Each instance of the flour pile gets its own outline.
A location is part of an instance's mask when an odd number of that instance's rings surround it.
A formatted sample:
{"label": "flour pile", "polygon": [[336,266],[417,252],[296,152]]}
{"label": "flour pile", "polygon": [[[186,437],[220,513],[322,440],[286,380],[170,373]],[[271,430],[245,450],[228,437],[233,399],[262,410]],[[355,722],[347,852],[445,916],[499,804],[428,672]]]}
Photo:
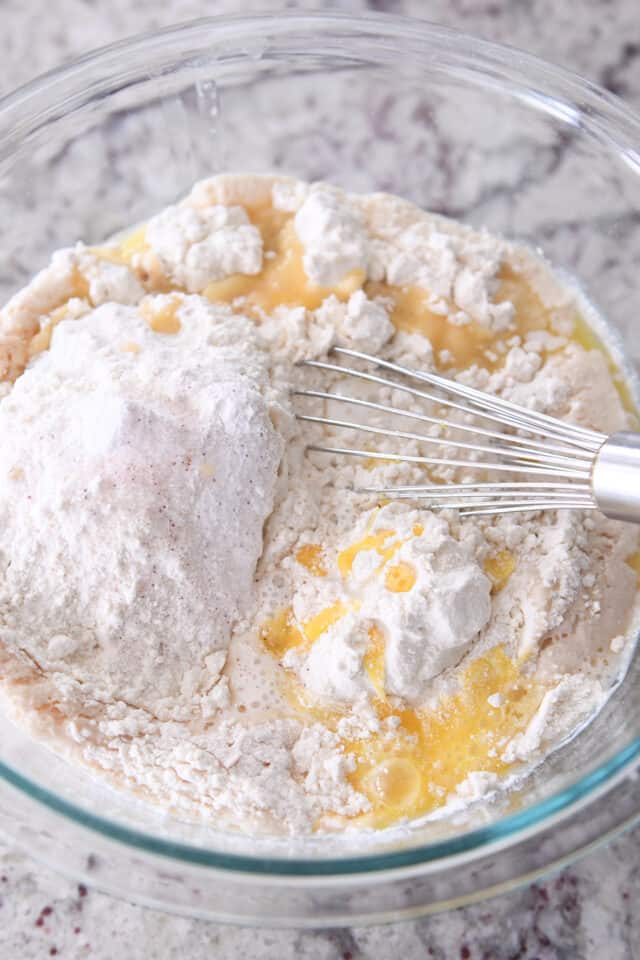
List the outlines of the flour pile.
{"label": "flour pile", "polygon": [[[360,197],[283,178],[219,177],[196,185],[189,197],[119,243],[65,250],[0,312],[0,660],[5,707],[37,736],[153,802],[192,818],[223,815],[240,830],[300,833],[355,824],[382,826],[495,791],[500,776],[538,761],[602,705],[630,647],[638,578],[628,561],[639,549],[635,531],[595,513],[555,512],[465,519],[410,503],[378,503],[353,488],[423,482],[420,465],[383,460],[362,461],[306,451],[309,437],[348,447],[357,435],[341,428],[300,430],[293,415],[305,402],[291,397],[293,387],[340,390],[342,377],[297,367],[302,357],[324,358],[334,343],[362,349],[410,366],[431,369],[549,414],[609,433],[631,425],[602,352],[581,345],[578,301],[534,254],[383,195]],[[410,409],[409,394],[359,381],[350,393]],[[309,402],[309,410],[343,418],[344,405],[329,400]],[[438,467],[430,475],[443,481],[471,476],[463,468]],[[360,421],[385,425],[384,416],[364,409]],[[420,457],[426,445],[410,439],[402,450]],[[398,450],[391,439],[375,443],[378,453]],[[466,744],[476,736],[480,754],[466,757]]]}
{"label": "flour pile", "polygon": [[0,582],[1,640],[8,648],[16,648],[52,676],[67,695],[119,701],[151,711],[156,717],[182,719],[213,714],[226,695],[226,681],[219,681],[233,624],[249,611],[255,567],[262,550],[262,525],[271,511],[284,439],[272,422],[282,409],[268,383],[267,365],[249,324],[200,301],[183,304],[181,333],[159,338],[135,308],[108,302],[79,321],[60,324],[47,351],[19,379],[0,407],[1,456],[0,485],[0,552],[6,569]]}

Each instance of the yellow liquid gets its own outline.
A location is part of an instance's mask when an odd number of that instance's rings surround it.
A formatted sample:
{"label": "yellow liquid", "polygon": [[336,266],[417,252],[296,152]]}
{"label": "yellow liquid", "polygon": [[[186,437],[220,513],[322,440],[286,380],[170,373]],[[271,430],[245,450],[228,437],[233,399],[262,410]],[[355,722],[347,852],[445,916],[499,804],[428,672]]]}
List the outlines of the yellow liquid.
{"label": "yellow liquid", "polygon": [[260,632],[260,639],[266,650],[280,661],[290,649],[301,647],[305,644],[305,637],[294,621],[292,611],[288,609],[280,612],[261,627]]}
{"label": "yellow liquid", "polygon": [[[507,350],[506,344],[494,333],[475,321],[459,326],[449,323],[446,317],[431,311],[427,303],[427,291],[416,286],[398,287],[382,283],[367,283],[365,289],[369,297],[382,296],[391,299],[394,305],[391,315],[391,320],[398,330],[425,335],[433,345],[435,364],[439,366],[439,353],[445,350],[452,356],[449,365],[456,369],[463,369],[473,364],[492,370],[501,365]],[[549,328],[551,317],[539,298],[524,278],[505,265],[499,275],[499,289],[494,301],[498,303],[509,300],[514,304],[515,310],[512,329],[506,335],[508,339],[515,335],[525,336],[530,331]]]}
{"label": "yellow liquid", "polygon": [[214,302],[231,302],[239,297],[246,298],[242,309],[256,307],[270,314],[279,305],[302,306],[308,309],[317,309],[327,297],[333,294],[341,301],[348,300],[351,294],[363,286],[365,276],[362,271],[352,271],[337,285],[329,288],[316,285],[307,278],[303,264],[303,249],[297,237],[292,219],[286,214],[280,214],[271,208],[248,209],[251,220],[261,230],[265,251],[274,252],[276,257],[264,257],[262,270],[258,276],[237,275],[208,285],[202,293]]}
{"label": "yellow liquid", "polygon": [[295,556],[297,562],[308,570],[312,575],[322,577],[328,574],[323,562],[323,550],[321,546],[317,544],[306,544],[298,549]]}
{"label": "yellow liquid", "polygon": [[147,251],[148,247],[146,240],[146,227],[143,226],[125,235],[118,243],[110,244],[100,247],[93,248],[93,253],[99,258],[117,264],[132,267],[135,256]]}
{"label": "yellow liquid", "polygon": [[[349,778],[353,786],[368,797],[372,812],[357,819],[362,825],[384,827],[398,818],[418,816],[436,808],[474,770],[502,773],[508,767],[500,758],[505,741],[524,728],[537,709],[544,690],[527,682],[521,674],[521,666],[511,661],[500,647],[471,663],[463,673],[458,694],[442,701],[435,711],[428,712],[394,706],[385,689],[385,637],[382,629],[373,624],[369,630],[369,642],[363,658],[363,669],[375,693],[372,704],[380,721],[397,716],[400,725],[391,733],[379,733],[362,740],[342,740],[345,752],[354,756],[358,765]],[[265,648],[281,662],[289,649],[307,649],[348,612],[349,606],[339,600],[303,624],[296,623],[290,610],[282,611],[262,628],[261,637]],[[383,568],[386,564],[385,588],[395,592],[411,591],[416,581],[416,569],[404,561],[393,563],[393,556],[403,542],[392,529],[366,533],[360,540],[340,552],[335,561],[342,578],[347,578],[360,551],[376,550]],[[283,681],[287,700],[302,718],[318,720],[335,731],[343,712],[334,704],[314,701],[293,674],[285,670]],[[496,590],[502,588],[516,565],[513,555],[505,549],[488,558],[484,567]],[[300,547],[295,559],[314,568],[321,553],[318,544]],[[503,704],[497,709],[488,704],[488,697],[499,691],[503,696]],[[411,533],[417,537],[425,533],[422,524],[415,524]]]}
{"label": "yellow liquid", "polygon": [[639,583],[640,585],[640,550],[634,554],[627,558],[626,562],[638,575]]}
{"label": "yellow liquid", "polygon": [[[167,293],[175,291],[180,292],[182,288],[170,280],[164,273],[157,258],[152,254],[146,239],[146,226],[143,225],[123,237],[118,243],[92,248],[92,252],[100,259],[128,267],[134,271],[145,288],[151,293]],[[140,262],[144,253],[144,263]]]}
{"label": "yellow liquid", "polygon": [[[354,819],[363,826],[385,827],[401,817],[416,817],[436,809],[470,773],[479,770],[501,774],[511,766],[500,758],[506,741],[525,728],[537,709],[544,693],[543,687],[525,678],[516,664],[498,647],[472,662],[462,674],[458,693],[441,701],[437,709],[428,713],[408,708],[398,709],[392,706],[385,692],[385,641],[381,630],[374,626],[369,633],[370,642],[363,661],[364,669],[377,694],[372,703],[380,720],[397,716],[400,725],[390,734],[378,733],[361,740],[343,740],[343,749],[356,759],[356,769],[349,776],[350,783],[370,800],[371,811]],[[347,611],[343,605],[335,604],[305,624],[302,631],[294,625],[290,611],[283,611],[262,628],[261,639],[266,648],[280,660],[290,648],[306,648]],[[285,689],[290,703],[303,718],[318,720],[334,731],[342,714],[336,706],[314,702],[293,676],[286,674]],[[499,690],[504,698],[500,707],[491,707],[487,698]]]}
{"label": "yellow liquid", "polygon": [[70,299],[87,299],[89,295],[89,285],[87,281],[77,268],[74,268],[72,278],[70,291],[50,313],[46,319],[42,321],[39,331],[30,339],[28,353],[30,358],[45,350],[49,349],[53,332],[56,326],[62,321],[68,317],[68,305]]}
{"label": "yellow liquid", "polygon": [[383,559],[390,549],[385,546],[385,542],[395,534],[392,530],[379,531],[374,534],[369,534],[356,543],[340,552],[337,558],[338,569],[343,577],[347,577],[351,572],[353,564],[358,554],[364,551],[375,550]]}
{"label": "yellow liquid", "polygon": [[400,562],[390,568],[387,572],[385,580],[385,585],[386,589],[392,592],[409,592],[415,584],[417,579],[415,568],[405,562]]}
{"label": "yellow liquid", "polygon": [[336,603],[325,609],[315,616],[304,623],[304,635],[311,644],[346,614],[348,610],[347,606],[341,602]]}
{"label": "yellow liquid", "polygon": [[159,308],[145,300],[141,306],[141,312],[152,330],[157,333],[170,335],[178,333],[181,328],[181,324],[177,314],[182,302],[182,298],[178,296],[174,296],[163,306]]}
{"label": "yellow liquid", "polygon": [[263,625],[260,631],[260,638],[266,650],[280,661],[289,650],[300,647],[308,649],[320,636],[347,613],[349,608],[343,602],[336,602],[302,624],[297,624],[291,610],[287,609],[281,611]]}
{"label": "yellow liquid", "polygon": [[424,289],[412,286],[404,287],[396,287],[383,283],[366,283],[365,290],[370,299],[379,296],[391,299],[394,304],[391,315],[391,320],[396,328],[406,332],[419,333],[429,338],[434,350],[434,357],[437,361],[440,351],[447,349],[452,354],[452,365],[458,368],[463,368],[473,363],[487,364],[485,352],[493,342],[494,335],[483,327],[476,323],[470,323],[463,326],[455,326],[447,322],[446,317],[433,313],[427,305],[427,294]]}
{"label": "yellow liquid", "polygon": [[[249,219],[262,232],[264,253],[263,268],[258,275],[235,275],[208,285],[200,292],[214,302],[239,303],[240,309],[260,319],[262,312],[271,313],[278,305],[301,306],[315,310],[331,294],[345,302],[357,289],[364,289],[369,297],[382,296],[394,302],[391,319],[397,329],[420,333],[428,337],[433,346],[436,363],[441,350],[447,350],[451,357],[448,367],[463,369],[473,363],[493,370],[502,363],[508,347],[496,335],[475,321],[459,327],[448,323],[446,317],[432,312],[427,305],[427,291],[417,287],[401,287],[367,281],[362,271],[351,271],[334,287],[321,287],[311,282],[306,275],[303,263],[303,249],[297,237],[291,213],[276,210],[269,205],[246,206]],[[524,278],[506,264],[500,272],[496,302],[510,300],[515,306],[514,328],[505,336],[524,335],[532,330],[549,328],[552,316]],[[98,256],[133,267],[137,255],[148,251],[144,228],[140,227],[118,245],[93,249]],[[179,289],[162,276],[158,268],[146,273],[137,267],[140,278],[147,288],[162,292]]]}
{"label": "yellow liquid", "polygon": [[378,697],[381,702],[386,701],[385,684],[385,640],[382,631],[376,626],[372,626],[369,631],[369,644],[363,659],[364,670]]}
{"label": "yellow liquid", "polygon": [[[303,263],[303,249],[297,237],[291,213],[276,210],[269,204],[244,205],[249,218],[262,234],[264,252],[263,267],[259,275],[235,275],[206,286],[201,293],[213,301],[231,303],[241,298],[240,308],[259,319],[262,311],[271,312],[279,305],[296,305],[316,310],[331,293],[344,302],[355,290],[364,289],[369,297],[382,296],[393,302],[391,319],[397,329],[424,334],[431,341],[437,366],[441,351],[448,351],[450,358],[444,367],[461,370],[474,363],[493,371],[503,363],[508,347],[505,341],[516,335],[523,337],[531,331],[551,329],[552,314],[522,274],[508,264],[503,265],[498,276],[499,286],[494,302],[512,301],[515,309],[512,327],[505,335],[496,335],[475,321],[459,327],[448,323],[446,317],[432,312],[427,305],[427,290],[413,286],[401,287],[367,281],[362,271],[352,271],[333,287],[319,287],[307,278]],[[93,248],[96,256],[134,268],[147,289],[154,292],[169,292],[180,289],[168,280],[151,257],[144,224],[116,244]],[[588,349],[596,349],[603,353],[625,408],[635,412],[632,395],[606,347],[579,313],[575,310],[573,340]],[[138,263],[142,253],[146,254],[144,269]]]}
{"label": "yellow liquid", "polygon": [[[442,700],[437,710],[428,714],[409,709],[394,711],[383,701],[378,701],[377,709],[380,716],[398,716],[401,724],[391,736],[377,735],[367,739],[344,743],[346,752],[356,757],[357,768],[348,778],[354,787],[366,795],[371,804],[372,811],[354,819],[363,826],[385,827],[402,817],[416,817],[436,810],[470,773],[480,770],[503,775],[510,767],[501,757],[505,741],[525,728],[538,707],[544,691],[537,685],[524,679],[502,648],[496,648],[489,653],[473,661],[462,675],[458,694]],[[503,705],[497,709],[488,704],[488,697],[499,690],[503,696]]]}
{"label": "yellow liquid", "polygon": [[[385,827],[401,817],[413,817],[433,811],[472,772],[479,770],[502,774],[509,766],[500,758],[505,742],[525,727],[536,711],[545,690],[523,678],[520,666],[509,659],[500,647],[473,661],[462,674],[458,693],[441,701],[436,710],[428,712],[394,706],[385,689],[385,639],[383,631],[375,625],[369,629],[369,642],[363,658],[363,669],[376,694],[371,704],[381,721],[396,716],[400,724],[391,734],[382,732],[361,740],[343,740],[343,749],[356,759],[356,769],[348,776],[353,787],[367,795],[372,811],[355,819],[363,826]],[[339,600],[303,624],[296,623],[290,610],[282,611],[261,628],[261,639],[266,649],[280,661],[291,648],[306,650],[349,611],[349,607]],[[314,701],[292,673],[285,671],[283,680],[286,697],[301,719],[316,720],[335,730],[343,713],[335,704]],[[366,536],[337,555],[337,566],[343,577],[347,577],[360,550],[376,550],[381,556],[381,565],[387,564],[400,544],[393,530],[383,530]],[[388,566],[384,587],[400,592],[412,589],[416,575],[412,565],[402,562]],[[515,567],[512,554],[503,551],[488,559],[485,568],[499,590]],[[504,701],[498,709],[489,704],[488,697],[499,691]],[[302,553],[302,559],[315,563],[318,555],[315,549]],[[416,537],[422,535],[423,527],[417,523],[412,531]]]}
{"label": "yellow liquid", "polygon": [[492,582],[492,592],[498,592],[504,587],[514,570],[516,565],[516,560],[512,553],[506,549],[498,552],[485,560],[483,569]]}

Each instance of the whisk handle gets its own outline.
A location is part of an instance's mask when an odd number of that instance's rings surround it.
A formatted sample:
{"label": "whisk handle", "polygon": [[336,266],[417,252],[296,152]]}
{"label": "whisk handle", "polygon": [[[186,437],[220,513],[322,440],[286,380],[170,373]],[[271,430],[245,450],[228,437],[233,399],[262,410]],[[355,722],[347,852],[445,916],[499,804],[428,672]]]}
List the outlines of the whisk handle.
{"label": "whisk handle", "polygon": [[620,432],[611,436],[603,443],[595,457],[591,478],[591,484],[593,495],[599,509],[609,517],[631,522],[640,523],[640,433],[630,432]]}

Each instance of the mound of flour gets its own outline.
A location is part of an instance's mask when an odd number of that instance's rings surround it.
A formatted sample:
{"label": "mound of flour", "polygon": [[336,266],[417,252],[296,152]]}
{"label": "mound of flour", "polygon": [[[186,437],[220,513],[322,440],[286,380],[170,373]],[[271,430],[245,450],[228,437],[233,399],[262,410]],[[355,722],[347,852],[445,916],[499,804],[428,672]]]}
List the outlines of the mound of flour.
{"label": "mound of flour", "polygon": [[233,624],[251,611],[253,577],[262,549],[262,525],[271,511],[284,438],[274,425],[278,400],[269,385],[265,358],[248,323],[197,298],[185,298],[177,314],[182,329],[173,336],[154,332],[136,308],[110,303],[76,321],[64,321],[55,329],[50,348],[33,363],[0,405],[0,640],[55,678],[66,694],[144,707],[156,717],[211,716],[226,694],[220,677]]}

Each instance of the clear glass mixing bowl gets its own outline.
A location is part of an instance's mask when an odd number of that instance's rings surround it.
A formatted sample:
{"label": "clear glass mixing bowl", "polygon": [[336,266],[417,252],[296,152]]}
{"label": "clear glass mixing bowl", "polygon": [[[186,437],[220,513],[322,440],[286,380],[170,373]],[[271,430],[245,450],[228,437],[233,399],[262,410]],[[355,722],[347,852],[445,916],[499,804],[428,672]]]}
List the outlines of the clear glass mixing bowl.
{"label": "clear glass mixing bowl", "polygon": [[[617,332],[629,358],[640,359],[640,279],[640,123],[621,102],[575,76],[526,55],[421,22],[378,16],[297,15],[206,20],[109,47],[35,81],[0,102],[0,297],[3,301],[45,263],[51,251],[80,239],[93,243],[150,215],[185,192],[196,179],[221,171],[284,172],[310,180],[323,178],[355,191],[391,190],[423,206],[536,245],[577,279]],[[63,760],[0,717],[0,829],[50,864],[121,896],[191,914],[248,922],[313,926],[408,916],[497,892],[563,862],[634,821],[640,811],[640,794],[630,774],[640,751],[639,658],[596,721],[544,765],[510,804],[417,828],[348,836],[343,843],[318,838],[302,841],[239,837],[221,827],[183,822],[113,790]]]}

